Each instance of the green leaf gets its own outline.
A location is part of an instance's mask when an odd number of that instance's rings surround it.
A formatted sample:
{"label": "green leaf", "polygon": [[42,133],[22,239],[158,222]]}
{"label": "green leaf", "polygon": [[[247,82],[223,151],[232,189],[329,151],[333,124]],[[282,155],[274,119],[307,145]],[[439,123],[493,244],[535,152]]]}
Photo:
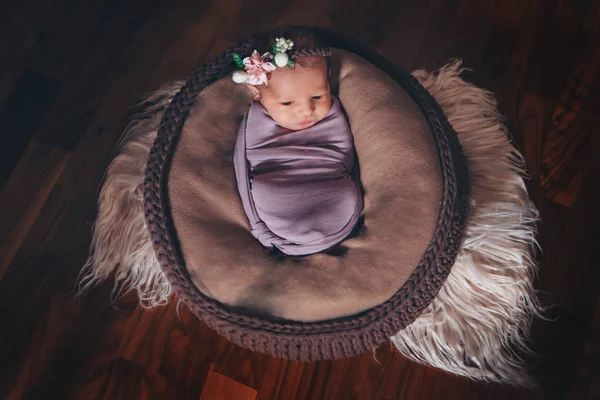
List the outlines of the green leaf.
{"label": "green leaf", "polygon": [[239,68],[243,68],[244,66],[244,65],[243,61],[239,55],[234,53],[233,55],[233,59],[236,64]]}
{"label": "green leaf", "polygon": [[287,64],[288,67],[294,67],[295,64],[294,63],[292,60],[289,60]]}
{"label": "green leaf", "polygon": [[278,53],[276,44],[277,43],[273,44],[273,55],[276,55]]}

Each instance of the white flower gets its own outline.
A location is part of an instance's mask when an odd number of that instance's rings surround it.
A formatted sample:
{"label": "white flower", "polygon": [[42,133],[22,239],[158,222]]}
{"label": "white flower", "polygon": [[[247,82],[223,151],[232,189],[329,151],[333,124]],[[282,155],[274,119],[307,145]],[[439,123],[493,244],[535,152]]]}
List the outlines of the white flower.
{"label": "white flower", "polygon": [[234,72],[232,78],[235,83],[246,83],[248,79],[248,75],[246,72],[238,70]]}
{"label": "white flower", "polygon": [[284,52],[279,52],[281,53],[277,53],[274,58],[274,61],[277,67],[284,67],[288,65],[289,59],[288,55]]}
{"label": "white flower", "polygon": [[283,52],[285,52],[291,49],[293,49],[292,48],[294,44],[291,40],[283,38],[276,38],[276,40],[275,47],[278,53]]}

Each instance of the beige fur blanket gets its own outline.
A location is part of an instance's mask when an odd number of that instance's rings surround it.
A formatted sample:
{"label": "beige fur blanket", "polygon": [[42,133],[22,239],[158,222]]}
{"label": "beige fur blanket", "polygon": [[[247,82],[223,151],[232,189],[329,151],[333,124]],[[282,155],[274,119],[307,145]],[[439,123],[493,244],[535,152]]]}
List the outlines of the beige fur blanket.
{"label": "beige fur blanket", "polygon": [[[461,81],[459,63],[454,63],[433,74],[418,70],[414,74],[439,103],[458,135],[468,160],[472,185],[471,201],[472,209],[465,240],[448,279],[435,299],[414,323],[390,338],[396,347],[409,358],[457,374],[473,378],[522,384],[528,384],[527,376],[523,371],[520,355],[526,348],[528,330],[533,317],[541,311],[532,284],[535,272],[532,255],[535,245],[534,224],[538,216],[527,195],[522,177],[524,167],[522,159],[509,142],[494,100],[490,93]],[[142,205],[142,182],[146,160],[161,117],[171,98],[184,82],[176,82],[152,94],[146,101],[143,117],[135,117],[121,141],[119,153],[109,168],[99,199],[99,210],[89,259],[81,274],[81,291],[85,290],[115,274],[116,293],[136,289],[143,304],[151,307],[164,304],[170,299],[171,288],[155,257],[145,224]],[[381,298],[372,298],[373,305],[386,299]]]}

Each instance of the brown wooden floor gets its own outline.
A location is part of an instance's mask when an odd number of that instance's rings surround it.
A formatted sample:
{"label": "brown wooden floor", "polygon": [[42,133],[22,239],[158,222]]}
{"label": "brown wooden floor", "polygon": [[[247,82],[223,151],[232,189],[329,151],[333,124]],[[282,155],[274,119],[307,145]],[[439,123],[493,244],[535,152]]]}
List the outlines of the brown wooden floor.
{"label": "brown wooden floor", "polygon": [[[0,398],[17,399],[385,399],[600,399],[600,265],[596,254],[599,226],[600,138],[598,134],[600,42],[600,2],[596,0],[441,0],[417,1],[265,0],[261,1],[137,0],[83,1],[79,0],[22,0],[0,5],[0,388]],[[496,94],[516,144],[523,151],[531,171],[530,192],[541,212],[540,241],[544,251],[539,286],[547,303],[555,305],[553,321],[535,323],[534,345],[538,355],[530,364],[541,385],[538,393],[499,385],[472,382],[409,362],[386,345],[379,349],[376,363],[371,354],[337,362],[294,363],[246,351],[219,337],[183,308],[178,319],[174,302],[164,309],[143,310],[132,295],[110,305],[110,283],[81,299],[73,300],[72,284],[87,255],[98,187],[116,141],[123,129],[131,106],[145,93],[172,79],[189,76],[202,62],[253,31],[282,23],[326,25],[364,40],[407,69],[439,67],[452,57],[461,57],[472,70],[465,77]],[[571,170],[549,185],[553,153],[572,158]],[[554,135],[569,139],[551,153]],[[577,140],[579,147],[567,146]]]}

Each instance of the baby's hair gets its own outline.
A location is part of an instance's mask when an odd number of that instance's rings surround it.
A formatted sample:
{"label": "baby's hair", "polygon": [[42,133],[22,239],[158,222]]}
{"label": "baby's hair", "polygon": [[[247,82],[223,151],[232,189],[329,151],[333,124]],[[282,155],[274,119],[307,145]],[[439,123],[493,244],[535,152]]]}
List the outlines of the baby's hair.
{"label": "baby's hair", "polygon": [[[293,48],[290,52],[292,55],[296,50],[309,49],[326,49],[326,45],[318,36],[313,29],[306,27],[296,27],[292,28],[286,27],[281,27],[258,36],[256,42],[256,48],[261,55],[267,52],[272,52],[273,46],[276,38],[281,38],[290,39],[294,44]],[[327,64],[328,70],[330,62],[329,56],[310,55],[308,56],[301,55],[293,58],[294,62],[305,68],[310,68],[315,66],[319,63],[320,58],[324,58]]]}

